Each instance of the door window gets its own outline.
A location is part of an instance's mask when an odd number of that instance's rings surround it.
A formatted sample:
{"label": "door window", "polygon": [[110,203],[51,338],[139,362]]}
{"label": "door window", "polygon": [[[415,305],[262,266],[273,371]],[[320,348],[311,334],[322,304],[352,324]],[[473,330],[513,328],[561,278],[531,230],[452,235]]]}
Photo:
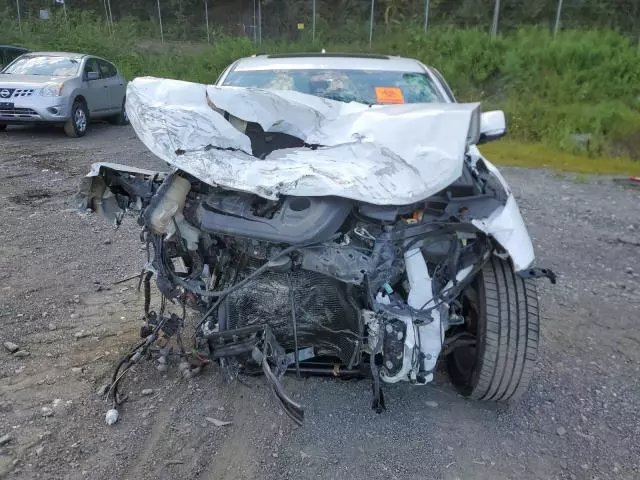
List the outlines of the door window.
{"label": "door window", "polygon": [[98,63],[102,79],[103,78],[111,78],[116,76],[117,74],[117,70],[114,65],[108,62],[99,59]]}
{"label": "door window", "polygon": [[90,72],[95,72],[99,74],[100,76],[100,72],[99,65],[97,59],[93,58],[89,58],[86,62],[85,66],[84,75],[85,79],[87,79],[87,74]]}

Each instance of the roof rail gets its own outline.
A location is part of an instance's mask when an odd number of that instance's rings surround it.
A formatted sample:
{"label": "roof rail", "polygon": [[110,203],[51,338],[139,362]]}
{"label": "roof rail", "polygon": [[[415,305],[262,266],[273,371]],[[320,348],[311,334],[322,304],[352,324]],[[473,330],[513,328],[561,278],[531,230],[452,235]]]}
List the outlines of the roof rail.
{"label": "roof rail", "polygon": [[333,57],[352,58],[359,58],[382,59],[391,59],[388,55],[377,54],[363,53],[328,53],[323,49],[322,53],[285,53],[267,54],[268,58],[290,58],[311,57],[309,58],[318,57],[322,57],[329,56]]}

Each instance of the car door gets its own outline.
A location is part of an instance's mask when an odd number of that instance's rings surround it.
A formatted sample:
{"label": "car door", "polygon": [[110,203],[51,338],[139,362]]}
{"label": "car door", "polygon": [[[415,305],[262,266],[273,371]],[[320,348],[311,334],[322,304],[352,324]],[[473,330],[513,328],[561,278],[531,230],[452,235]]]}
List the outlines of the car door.
{"label": "car door", "polygon": [[118,74],[116,67],[109,62],[99,59],[98,62],[101,73],[101,77],[105,80],[109,94],[109,107],[112,112],[119,112],[122,106],[122,102],[124,98],[124,81]]}
{"label": "car door", "polygon": [[[108,80],[101,77],[98,59],[91,57],[86,59],[83,76],[84,95],[87,101],[89,111],[91,116],[98,117],[103,116],[110,112],[111,103],[108,85]],[[94,76],[90,79],[90,73]]]}

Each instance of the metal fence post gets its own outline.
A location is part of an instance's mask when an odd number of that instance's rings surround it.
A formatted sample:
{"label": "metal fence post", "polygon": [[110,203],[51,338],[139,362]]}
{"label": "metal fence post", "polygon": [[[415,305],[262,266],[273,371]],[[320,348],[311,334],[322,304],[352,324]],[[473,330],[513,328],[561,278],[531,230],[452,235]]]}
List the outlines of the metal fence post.
{"label": "metal fence post", "polygon": [[258,44],[261,45],[262,41],[262,21],[261,4],[262,0],[258,0]]}
{"label": "metal fence post", "polygon": [[312,42],[315,43],[316,27],[316,0],[312,0]]}
{"label": "metal fence post", "polygon": [[491,34],[494,38],[497,36],[499,19],[500,4],[500,0],[495,0],[493,19],[492,26]]}
{"label": "metal fence post", "polygon": [[109,19],[109,13],[107,5],[107,0],[103,0],[104,7],[105,11],[105,16],[108,29],[109,33],[109,35],[112,35],[112,27],[111,23]]}
{"label": "metal fence post", "polygon": [[369,40],[369,48],[373,47],[372,46],[373,28],[374,18],[374,14],[375,0],[371,0],[371,8],[370,19]]}
{"label": "metal fence post", "polygon": [[161,14],[160,0],[157,0],[157,6],[159,18],[159,22],[161,39],[161,43],[164,44],[164,40],[163,29]]}
{"label": "metal fence post", "polygon": [[114,28],[114,24],[112,14],[111,5],[110,0],[107,0],[108,11],[108,15],[111,26],[111,32],[113,33]]}
{"label": "metal fence post", "polygon": [[253,36],[254,44],[258,43],[257,42],[257,26],[256,22],[257,10],[256,1],[258,0],[253,0]]}
{"label": "metal fence post", "polygon": [[20,34],[22,34],[21,20],[21,16],[20,9],[19,0],[16,0],[17,16],[19,27]]}
{"label": "metal fence post", "polygon": [[556,15],[554,30],[554,38],[556,37],[559,30],[560,26],[561,13],[563,5],[563,0],[558,0],[558,3]]}
{"label": "metal fence post", "polygon": [[425,0],[424,9],[424,31],[426,32],[428,28],[429,5],[429,0]]}
{"label": "metal fence post", "polygon": [[66,27],[67,25],[67,30],[69,30],[69,25],[67,13],[66,6],[66,2],[65,2],[61,5],[63,5],[63,10],[65,19]]}
{"label": "metal fence post", "polygon": [[205,0],[204,4],[205,6],[205,16],[207,35],[207,42],[210,43],[210,36],[209,25],[208,6],[208,0]]}

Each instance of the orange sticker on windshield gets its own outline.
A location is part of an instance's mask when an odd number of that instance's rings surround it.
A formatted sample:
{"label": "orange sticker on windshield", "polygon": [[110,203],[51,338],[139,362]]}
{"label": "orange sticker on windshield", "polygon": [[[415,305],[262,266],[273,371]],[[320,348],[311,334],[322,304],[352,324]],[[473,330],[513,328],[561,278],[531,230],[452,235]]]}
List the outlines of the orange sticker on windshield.
{"label": "orange sticker on windshield", "polygon": [[401,89],[397,87],[376,87],[375,90],[377,102],[383,104],[404,104],[404,97]]}

